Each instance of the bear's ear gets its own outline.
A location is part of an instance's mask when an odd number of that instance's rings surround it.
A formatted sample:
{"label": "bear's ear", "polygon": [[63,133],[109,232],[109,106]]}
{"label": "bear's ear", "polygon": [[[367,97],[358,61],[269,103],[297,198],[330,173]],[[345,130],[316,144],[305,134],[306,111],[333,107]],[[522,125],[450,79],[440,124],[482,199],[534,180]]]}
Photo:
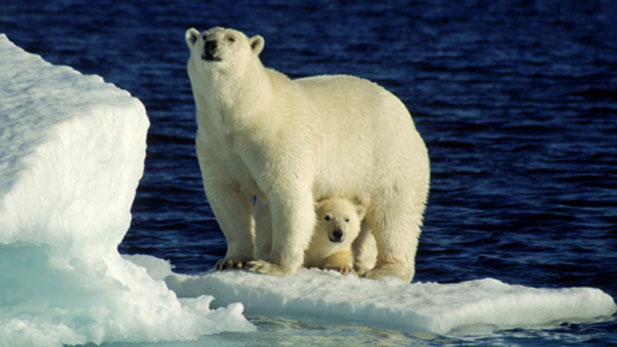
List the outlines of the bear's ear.
{"label": "bear's ear", "polygon": [[257,36],[254,36],[249,40],[251,48],[254,53],[254,54],[259,55],[263,49],[265,44],[265,41],[263,37],[259,35],[255,35]]}
{"label": "bear's ear", "polygon": [[195,43],[198,39],[199,35],[200,34],[198,30],[194,28],[190,28],[186,31],[185,36],[185,37],[188,47],[191,48],[192,48]]}
{"label": "bear's ear", "polygon": [[358,217],[360,221],[364,218],[366,212],[366,208],[364,206],[360,205],[356,205],[356,210]]}

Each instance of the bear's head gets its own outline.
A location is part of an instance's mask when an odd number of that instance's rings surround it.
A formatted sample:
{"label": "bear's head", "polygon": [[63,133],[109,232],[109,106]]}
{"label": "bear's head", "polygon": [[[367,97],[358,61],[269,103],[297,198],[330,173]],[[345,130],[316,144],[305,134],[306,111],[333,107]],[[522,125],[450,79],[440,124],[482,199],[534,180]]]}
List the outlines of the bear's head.
{"label": "bear's head", "polygon": [[360,231],[360,225],[366,211],[365,206],[357,205],[346,199],[340,198],[330,198],[319,201],[316,207],[317,223],[314,236],[315,241],[323,245],[329,243],[331,247],[339,246],[344,247],[348,247],[358,235]]}
{"label": "bear's head", "polygon": [[248,65],[248,62],[258,56],[263,49],[265,41],[262,36],[257,35],[249,38],[241,32],[233,29],[219,27],[215,27],[200,33],[194,28],[188,29],[185,34],[185,38],[188,46],[191,52],[191,59],[199,69],[209,69],[219,70],[232,69],[236,70],[240,67]]}

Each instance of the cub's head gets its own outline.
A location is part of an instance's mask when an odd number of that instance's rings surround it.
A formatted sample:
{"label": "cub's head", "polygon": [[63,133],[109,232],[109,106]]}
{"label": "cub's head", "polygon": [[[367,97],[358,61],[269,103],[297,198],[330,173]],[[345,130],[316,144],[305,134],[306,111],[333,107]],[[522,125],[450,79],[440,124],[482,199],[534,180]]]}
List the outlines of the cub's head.
{"label": "cub's head", "polygon": [[317,219],[318,218],[314,236],[324,242],[329,242],[332,246],[336,245],[349,246],[358,235],[360,230],[360,225],[365,213],[365,207],[357,205],[346,199],[340,198],[330,198],[318,202],[316,208]]}
{"label": "cub's head", "polygon": [[201,68],[213,69],[236,68],[248,64],[249,61],[259,56],[264,46],[264,38],[258,35],[249,38],[241,32],[236,30],[219,27],[215,27],[201,33],[194,28],[188,29],[185,34],[185,38],[188,46],[191,52],[191,59],[195,65]]}

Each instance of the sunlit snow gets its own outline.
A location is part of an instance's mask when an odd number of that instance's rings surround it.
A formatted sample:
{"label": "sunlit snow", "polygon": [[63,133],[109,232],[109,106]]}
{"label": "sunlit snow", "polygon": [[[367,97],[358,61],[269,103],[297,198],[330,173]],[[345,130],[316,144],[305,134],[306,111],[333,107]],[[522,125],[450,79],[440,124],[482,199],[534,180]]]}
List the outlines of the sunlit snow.
{"label": "sunlit snow", "polygon": [[168,286],[180,296],[192,297],[205,294],[215,296],[213,306],[226,305],[232,302],[242,302],[248,315],[288,316],[300,319],[309,319],[331,324],[361,325],[399,330],[405,332],[429,332],[437,334],[445,334],[458,330],[490,326],[501,329],[542,325],[572,321],[588,321],[601,316],[610,316],[616,309],[613,299],[602,291],[592,288],[568,288],[558,289],[534,288],[506,284],[494,279],[486,279],[450,284],[428,283],[404,283],[395,279],[372,280],[342,275],[336,272],[304,269],[297,275],[280,278],[241,272],[221,272],[196,276],[187,276],[170,273],[166,279]]}

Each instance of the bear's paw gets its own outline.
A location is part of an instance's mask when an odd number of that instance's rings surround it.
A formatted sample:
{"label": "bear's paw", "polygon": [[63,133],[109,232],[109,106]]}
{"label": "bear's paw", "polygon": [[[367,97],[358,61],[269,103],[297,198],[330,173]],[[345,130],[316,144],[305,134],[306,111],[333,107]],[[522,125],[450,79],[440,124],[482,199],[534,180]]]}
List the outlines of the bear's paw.
{"label": "bear's paw", "polygon": [[243,270],[256,273],[269,275],[282,276],[290,273],[289,271],[285,271],[284,268],[277,264],[273,263],[263,260],[254,260],[256,261],[251,261],[245,264]]}
{"label": "bear's paw", "polygon": [[214,267],[215,271],[232,270],[236,270],[243,269],[245,265],[247,262],[247,260],[224,258],[218,261]]}
{"label": "bear's paw", "polygon": [[409,270],[406,266],[402,264],[395,263],[393,264],[384,264],[376,267],[368,271],[361,276],[363,277],[373,279],[383,278],[387,277],[400,279],[406,282],[410,282],[413,276],[413,270]]}

